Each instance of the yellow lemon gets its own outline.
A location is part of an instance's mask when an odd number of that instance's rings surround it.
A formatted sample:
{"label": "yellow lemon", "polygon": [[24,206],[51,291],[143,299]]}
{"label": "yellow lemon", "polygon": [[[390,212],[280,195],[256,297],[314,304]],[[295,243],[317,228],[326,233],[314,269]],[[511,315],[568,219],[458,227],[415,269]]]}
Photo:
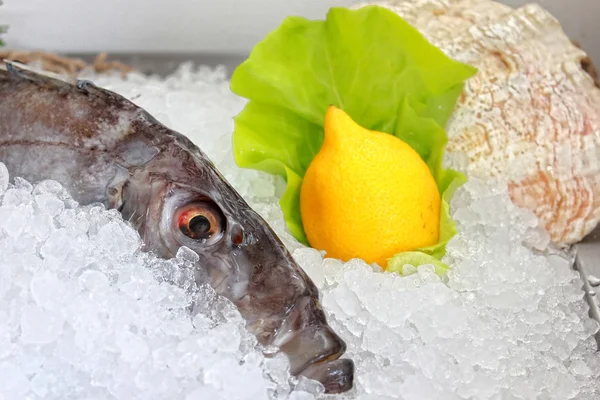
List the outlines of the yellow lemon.
{"label": "yellow lemon", "polygon": [[325,250],[328,256],[346,261],[352,258],[360,258],[369,263],[375,262],[385,269],[389,258],[398,253],[436,244],[439,238],[440,210],[440,195],[435,181],[428,167],[416,151],[403,141],[392,135],[362,128],[343,111],[331,105],[326,113],[324,129],[324,141],[320,150],[311,163],[303,179],[300,196],[302,222],[310,245],[319,250]]}

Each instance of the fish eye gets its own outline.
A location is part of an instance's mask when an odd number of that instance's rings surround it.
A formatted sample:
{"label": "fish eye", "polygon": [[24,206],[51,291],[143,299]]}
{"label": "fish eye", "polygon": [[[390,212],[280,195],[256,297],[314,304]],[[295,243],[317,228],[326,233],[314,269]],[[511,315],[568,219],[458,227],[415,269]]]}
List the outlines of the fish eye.
{"label": "fish eye", "polygon": [[224,218],[219,208],[213,202],[207,201],[202,201],[189,204],[179,209],[175,220],[178,228],[188,238],[204,242],[210,240],[218,239],[222,234],[224,230]]}

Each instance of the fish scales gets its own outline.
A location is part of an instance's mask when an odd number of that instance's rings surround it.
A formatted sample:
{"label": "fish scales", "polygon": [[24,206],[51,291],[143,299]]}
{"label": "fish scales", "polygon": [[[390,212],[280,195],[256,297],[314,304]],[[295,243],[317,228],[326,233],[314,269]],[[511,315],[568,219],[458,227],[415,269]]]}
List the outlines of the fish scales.
{"label": "fish scales", "polygon": [[275,345],[289,357],[291,373],[320,381],[328,394],[345,392],[353,386],[354,362],[342,357],[347,345],[329,326],[320,304],[318,290],[269,226],[226,181],[206,155],[186,137],[162,125],[147,112],[118,94],[102,89],[87,81],[67,82],[8,63],[5,71],[0,69],[0,162],[4,163],[12,176],[19,176],[32,182],[50,179],[60,182],[80,204],[101,203],[108,208],[115,208],[133,225],[143,239],[144,249],[164,258],[172,258],[183,245],[198,253],[197,271],[217,292],[233,302],[247,322],[247,328],[265,346]]}

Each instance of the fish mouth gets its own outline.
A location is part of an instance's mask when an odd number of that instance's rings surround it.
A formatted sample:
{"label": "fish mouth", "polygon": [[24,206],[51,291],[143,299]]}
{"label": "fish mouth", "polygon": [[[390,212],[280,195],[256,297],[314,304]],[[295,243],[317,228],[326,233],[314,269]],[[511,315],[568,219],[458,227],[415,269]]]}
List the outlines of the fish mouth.
{"label": "fish mouth", "polygon": [[327,323],[325,315],[316,296],[305,296],[300,299],[291,310],[274,336],[273,344],[289,357],[290,363],[290,373],[294,375],[300,375],[320,382],[325,387],[325,393],[334,394],[346,392],[353,387],[354,373],[355,366],[352,360],[339,358],[346,352],[347,345],[333,330]]}
{"label": "fish mouth", "polygon": [[353,360],[344,358],[335,360],[322,362],[313,364],[299,374],[305,377],[311,379],[318,381],[323,385],[327,394],[339,394],[349,391],[353,386],[354,374],[355,366]]}

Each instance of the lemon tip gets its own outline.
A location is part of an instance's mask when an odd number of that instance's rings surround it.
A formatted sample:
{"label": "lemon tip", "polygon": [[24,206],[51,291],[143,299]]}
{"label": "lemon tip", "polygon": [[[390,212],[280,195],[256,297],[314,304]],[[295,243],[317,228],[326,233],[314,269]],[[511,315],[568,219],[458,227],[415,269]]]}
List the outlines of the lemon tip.
{"label": "lemon tip", "polygon": [[332,104],[328,106],[325,114],[324,135],[326,141],[334,142],[338,142],[342,135],[343,136],[351,134],[359,125],[342,109]]}

